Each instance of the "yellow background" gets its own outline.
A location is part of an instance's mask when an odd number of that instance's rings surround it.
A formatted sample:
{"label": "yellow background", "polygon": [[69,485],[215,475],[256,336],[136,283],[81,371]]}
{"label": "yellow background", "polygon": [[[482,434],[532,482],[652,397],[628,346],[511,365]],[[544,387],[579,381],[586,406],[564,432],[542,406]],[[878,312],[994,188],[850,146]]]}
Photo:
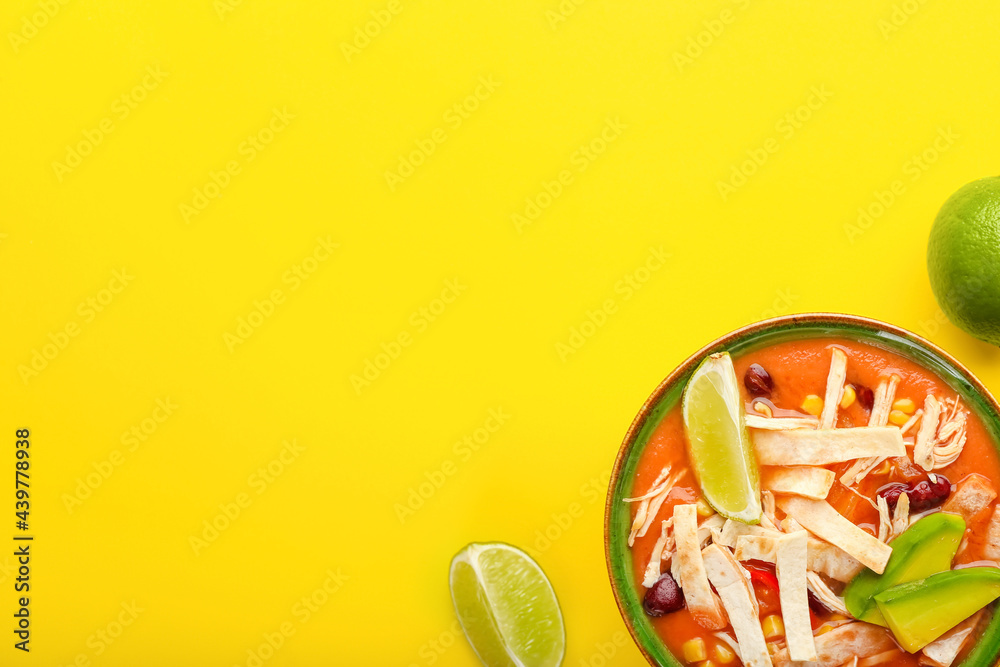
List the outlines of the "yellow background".
{"label": "yellow background", "polygon": [[[14,429],[31,428],[32,635],[30,656],[13,649],[11,556],[0,555],[0,665],[240,665],[287,621],[295,631],[263,665],[473,665],[476,658],[455,631],[446,577],[450,557],[469,541],[502,540],[533,549],[560,596],[568,631],[567,665],[620,664],[644,664],[624,632],[606,580],[601,538],[604,483],[621,438],[647,393],[682,359],[715,336],[768,315],[819,310],[871,315],[927,335],[1000,390],[1000,353],[943,321],[923,268],[927,233],[938,207],[959,185],[996,172],[1000,147],[997,16],[993,2],[573,2],[287,2],[264,0],[133,3],[84,0],[5,2],[0,21],[2,168],[0,175],[0,302],[5,360],[0,392],[1,535],[13,534]],[[253,501],[197,554],[190,540],[241,494]],[[286,439],[304,447],[260,493],[250,477],[281,453]],[[282,302],[239,344],[226,337],[277,289]],[[322,588],[330,570],[346,581],[303,623],[294,605]],[[458,443],[486,424],[492,408],[510,416],[475,452]],[[65,499],[113,457],[112,469],[71,512]],[[143,610],[110,645],[97,640],[133,602]],[[197,214],[184,213],[214,176],[223,186]],[[385,176],[432,142],[402,183]],[[338,246],[327,260],[309,264],[320,237]],[[529,198],[544,206],[528,225],[515,222]],[[661,269],[643,273],[651,247],[670,256]],[[158,398],[178,406],[161,424],[151,420]],[[857,210],[893,200],[862,229]],[[384,365],[368,386],[353,381],[369,362]],[[316,270],[294,290],[287,273],[306,264]],[[133,452],[122,434],[157,427]],[[583,324],[609,301],[613,312],[592,328]],[[378,355],[402,335],[409,343],[393,358]],[[249,159],[248,136],[272,139]],[[457,281],[459,296],[438,303],[448,281]],[[69,152],[88,152],[66,172]],[[631,293],[618,282],[647,279]]]}

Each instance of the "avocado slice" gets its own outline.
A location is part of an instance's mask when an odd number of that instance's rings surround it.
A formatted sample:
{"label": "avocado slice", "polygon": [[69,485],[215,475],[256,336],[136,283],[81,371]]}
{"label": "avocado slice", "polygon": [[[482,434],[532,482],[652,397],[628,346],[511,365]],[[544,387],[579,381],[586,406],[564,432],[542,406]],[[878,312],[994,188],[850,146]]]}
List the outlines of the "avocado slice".
{"label": "avocado slice", "polygon": [[918,581],[914,581],[891,588],[876,595],[875,602],[899,644],[910,653],[916,652],[986,605],[1000,596],[1000,568],[986,567],[974,567],[939,573]]}
{"label": "avocado slice", "polygon": [[847,608],[856,619],[882,626],[888,627],[873,598],[883,591],[900,584],[925,578],[933,574],[950,570],[952,561],[966,529],[965,521],[958,515],[939,512],[918,520],[891,543],[892,553],[883,574],[879,575],[869,569],[865,569],[850,581],[843,594]]}

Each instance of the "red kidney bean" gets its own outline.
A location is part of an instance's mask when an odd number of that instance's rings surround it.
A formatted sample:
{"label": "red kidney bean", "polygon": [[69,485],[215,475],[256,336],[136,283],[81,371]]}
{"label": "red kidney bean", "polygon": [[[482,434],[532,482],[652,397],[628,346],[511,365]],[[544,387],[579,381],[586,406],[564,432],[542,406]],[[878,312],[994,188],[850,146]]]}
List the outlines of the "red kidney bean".
{"label": "red kidney bean", "polygon": [[910,489],[910,485],[906,483],[891,483],[880,488],[876,495],[883,497],[886,501],[890,510],[893,510],[898,502],[899,496]]}
{"label": "red kidney bean", "polygon": [[951,492],[951,482],[942,475],[935,475],[937,482],[921,481],[915,485],[912,491],[906,492],[910,499],[911,512],[920,512],[943,504]]}
{"label": "red kidney bean", "polygon": [[685,602],[682,591],[674,579],[669,573],[665,573],[653,586],[646,591],[643,603],[645,613],[650,616],[657,617],[676,611],[684,607]]}
{"label": "red kidney bean", "polygon": [[809,607],[813,613],[820,615],[834,613],[834,610],[830,609],[817,597],[816,597],[812,591],[807,591]]}
{"label": "red kidney bean", "polygon": [[863,385],[854,385],[857,399],[862,406],[863,407],[868,410],[872,409],[874,405],[874,394],[873,390]]}
{"label": "red kidney bean", "polygon": [[769,373],[759,364],[752,364],[747,370],[744,377],[744,383],[748,391],[755,396],[770,396],[773,388],[773,380]]}
{"label": "red kidney bean", "polygon": [[907,483],[894,483],[886,485],[879,489],[878,495],[884,497],[889,507],[890,511],[894,510],[900,495],[904,493],[908,496],[910,503],[910,511],[916,513],[924,511],[943,504],[951,492],[951,483],[945,476],[937,474],[935,483],[925,479],[915,484]]}

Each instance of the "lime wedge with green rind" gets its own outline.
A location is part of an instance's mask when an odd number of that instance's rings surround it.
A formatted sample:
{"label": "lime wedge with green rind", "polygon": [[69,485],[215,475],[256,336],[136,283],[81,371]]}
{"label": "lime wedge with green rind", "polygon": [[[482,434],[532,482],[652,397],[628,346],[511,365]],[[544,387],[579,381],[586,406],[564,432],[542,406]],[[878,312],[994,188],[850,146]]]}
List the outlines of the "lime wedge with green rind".
{"label": "lime wedge with green rind", "polygon": [[749,524],[758,524],[761,514],[759,471],[745,421],[744,408],[738,381],[731,357],[726,351],[709,356],[696,369],[684,391],[682,407],[688,454],[704,499],[722,516]]}
{"label": "lime wedge with green rind", "polygon": [[452,559],[450,574],[451,593],[456,612],[467,638],[481,661],[488,667],[559,667],[565,654],[565,631],[561,610],[550,582],[536,562],[524,552],[510,545],[501,543],[474,543],[467,546]]}

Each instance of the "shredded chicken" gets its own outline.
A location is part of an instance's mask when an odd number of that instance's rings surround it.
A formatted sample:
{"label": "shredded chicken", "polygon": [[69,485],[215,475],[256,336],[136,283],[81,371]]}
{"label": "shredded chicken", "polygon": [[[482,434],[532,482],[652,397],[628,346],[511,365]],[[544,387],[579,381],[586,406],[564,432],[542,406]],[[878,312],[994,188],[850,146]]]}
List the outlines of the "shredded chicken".
{"label": "shredded chicken", "polygon": [[[852,622],[841,626],[831,631],[818,636],[815,640],[818,656],[817,660],[809,664],[825,667],[836,667],[845,663],[849,663],[852,658],[862,658],[876,655],[895,648],[895,644],[889,633],[882,628],[868,623]],[[773,657],[773,662],[776,667],[793,664],[786,650],[780,650]]]}
{"label": "shredded chicken", "polygon": [[807,584],[810,591],[828,608],[833,611],[849,617],[851,616],[843,599],[834,593],[832,589],[827,585],[820,575],[811,571],[807,573]]}
{"label": "shredded chicken", "polygon": [[925,400],[922,422],[917,434],[913,455],[914,462],[928,472],[934,469],[934,450],[941,412],[941,405],[934,395],[928,395]]}
{"label": "shredded chicken", "polygon": [[920,421],[925,411],[921,408],[916,410],[916,411],[904,425],[900,428],[901,434],[905,436],[909,431],[914,426]]}
{"label": "shredded chicken", "polygon": [[890,515],[887,501],[881,496],[877,496],[877,506],[880,521],[878,539],[884,543],[888,544],[908,528],[910,524],[909,505],[909,497],[905,494],[900,494],[894,512]]}
{"label": "shredded chicken", "polygon": [[924,412],[917,435],[913,454],[914,462],[926,471],[941,469],[955,462],[963,450],[967,440],[967,425],[968,413],[963,409],[959,397],[942,402],[930,394],[925,400]]}
{"label": "shredded chicken", "polygon": [[954,401],[954,406],[952,412],[942,423],[937,435],[933,451],[934,469],[943,468],[955,462],[963,450],[967,440],[967,419],[968,413],[960,408],[960,400],[956,397]]}
{"label": "shredded chicken", "polygon": [[890,530],[890,541],[901,535],[910,526],[910,504],[909,497],[905,494],[900,494],[894,512]]}
{"label": "shredded chicken", "polygon": [[647,588],[651,588],[659,579],[662,573],[662,562],[674,549],[674,541],[669,532],[673,522],[673,518],[661,521],[661,535],[655,544],[648,564],[644,574],[644,579],[642,585]]}
{"label": "shredded chicken", "polygon": [[984,613],[984,610],[980,610],[962,622],[922,649],[920,662],[935,667],[949,667],[955,660],[965,644],[973,633]]}
{"label": "shredded chicken", "polygon": [[884,497],[880,495],[876,499],[879,516],[879,528],[877,537],[881,542],[888,543],[892,527],[892,520],[889,512],[888,503]]}
{"label": "shredded chicken", "polygon": [[699,547],[703,548],[711,542],[713,542],[727,520],[718,514],[713,514],[700,523],[698,530]]}
{"label": "shredded chicken", "polygon": [[627,498],[622,501],[628,503],[636,502],[640,503],[632,524],[628,540],[628,544],[630,547],[634,545],[634,540],[640,530],[645,523],[649,508],[650,499],[660,494],[664,489],[664,483],[670,472],[670,466],[668,465],[662,469],[660,473],[654,481],[650,489],[647,493],[635,498]]}
{"label": "shredded chicken", "polygon": [[682,469],[671,475],[671,469],[668,464],[661,472],[652,485],[650,490],[640,496],[633,498],[626,498],[623,502],[630,503],[639,502],[639,506],[632,524],[628,541],[630,547],[634,545],[635,538],[644,536],[654,521],[661,507],[676,484],[685,473],[687,469]]}

